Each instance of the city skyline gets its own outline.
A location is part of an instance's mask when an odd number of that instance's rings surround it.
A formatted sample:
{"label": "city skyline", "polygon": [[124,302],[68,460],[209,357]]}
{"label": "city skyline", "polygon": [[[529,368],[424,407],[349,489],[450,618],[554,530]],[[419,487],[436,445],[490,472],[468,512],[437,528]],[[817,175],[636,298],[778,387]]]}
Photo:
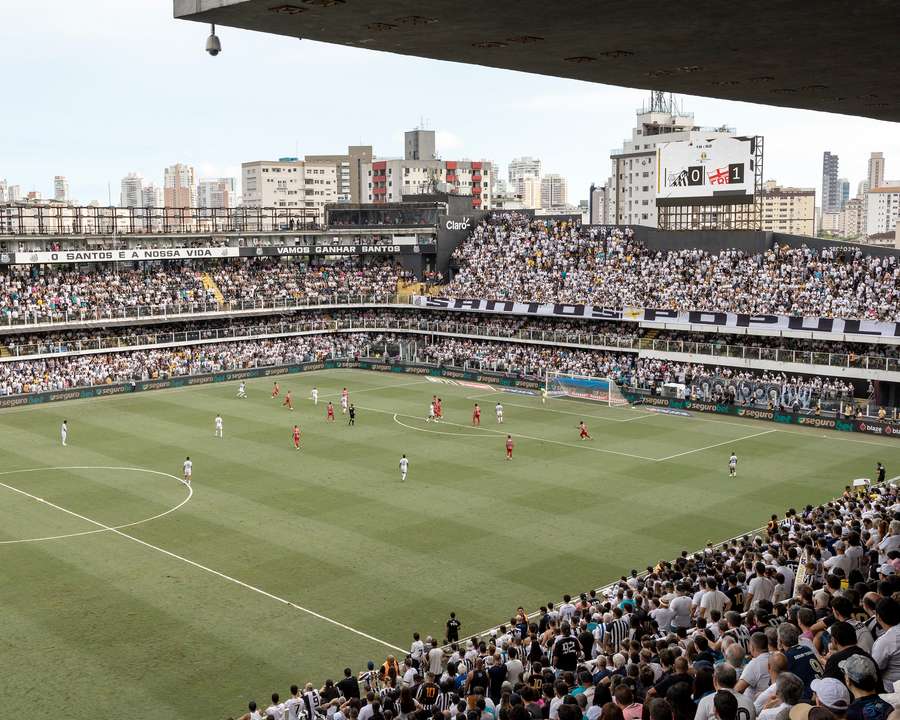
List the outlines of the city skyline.
{"label": "city skyline", "polygon": [[[488,159],[505,169],[512,157],[539,157],[546,171],[566,177],[571,204],[587,197],[590,183],[604,184],[609,174],[609,152],[627,137],[647,92],[483,68],[477,85],[471,82],[471,68],[458,64],[424,60],[220,28],[224,52],[215,59],[204,54],[205,28],[173,20],[165,3],[137,0],[124,7],[97,1],[73,6],[53,0],[54,11],[27,38],[13,29],[29,22],[25,5],[11,8],[0,35],[8,63],[21,62],[30,72],[8,75],[8,97],[31,97],[28,105],[9,105],[0,134],[0,177],[21,186],[23,196],[33,190],[52,198],[54,176],[66,176],[71,199],[106,203],[108,182],[115,191],[128,172],[138,172],[149,182],[162,186],[164,168],[178,162],[195,167],[197,178],[241,177],[240,163],[286,156],[342,152],[350,144],[372,145],[378,157],[402,157],[405,133],[424,119],[437,133],[437,151],[443,159]],[[870,153],[884,153],[886,179],[900,179],[900,133],[895,123],[685,96],[682,104],[701,126],[731,125],[740,133],[766,136],[765,178],[787,186],[821,188],[821,160],[824,150],[840,156],[840,174],[854,187],[867,178]],[[306,74],[300,90],[285,91],[286,80],[294,70],[316,66],[329,72]],[[133,67],[151,62],[156,72],[134,80]],[[192,83],[172,83],[174,77],[192,76]],[[35,77],[40,77],[41,93],[33,93]],[[373,117],[364,110],[380,107]]]}

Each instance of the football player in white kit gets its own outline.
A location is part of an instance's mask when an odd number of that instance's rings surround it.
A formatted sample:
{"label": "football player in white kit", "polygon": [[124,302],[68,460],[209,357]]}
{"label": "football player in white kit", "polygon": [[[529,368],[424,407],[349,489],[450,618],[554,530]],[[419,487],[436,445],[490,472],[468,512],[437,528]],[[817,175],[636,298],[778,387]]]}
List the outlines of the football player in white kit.
{"label": "football player in white kit", "polygon": [[498,401],[495,407],[497,421],[498,425],[503,423],[503,405]]}
{"label": "football player in white kit", "polygon": [[409,462],[404,453],[399,463],[399,467],[401,476],[401,481],[405,481],[407,477]]}
{"label": "football player in white kit", "polygon": [[218,414],[215,418],[215,437],[223,438],[223,421],[222,416]]}
{"label": "football player in white kit", "polygon": [[187,485],[191,485],[192,468],[192,464],[189,455],[183,463],[184,481]]}
{"label": "football player in white kit", "polygon": [[435,405],[432,401],[429,406],[429,412],[428,416],[426,420],[427,422],[431,422],[436,420],[436,414]]}
{"label": "football player in white kit", "polygon": [[237,396],[239,398],[246,398],[246,389],[245,382],[241,381],[239,385]]}
{"label": "football player in white kit", "polygon": [[348,405],[348,396],[342,394],[340,402],[341,408],[341,412],[345,414],[347,413]]}
{"label": "football player in white kit", "polygon": [[729,477],[736,477],[736,472],[737,458],[736,454],[732,451],[729,461]]}
{"label": "football player in white kit", "polygon": [[315,405],[319,404],[318,403],[318,397],[319,395],[317,387],[314,386],[312,389],[311,394],[312,399]]}
{"label": "football player in white kit", "polygon": [[64,420],[62,424],[60,429],[62,446],[67,446],[67,441],[68,431],[67,420]]}

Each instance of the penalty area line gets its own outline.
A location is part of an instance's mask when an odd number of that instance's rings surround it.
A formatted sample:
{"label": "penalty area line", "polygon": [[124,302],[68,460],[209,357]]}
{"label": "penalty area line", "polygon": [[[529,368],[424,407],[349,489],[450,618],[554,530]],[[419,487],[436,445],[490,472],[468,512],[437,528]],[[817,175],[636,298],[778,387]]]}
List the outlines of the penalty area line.
{"label": "penalty area line", "polygon": [[723,446],[777,432],[779,432],[774,429],[764,431],[748,435],[738,438],[690,450],[664,457],[657,460],[659,462],[665,461],[691,454]]}
{"label": "penalty area line", "polygon": [[304,613],[398,652],[406,653],[405,649],[394,645],[348,625],[257,587],[168,550],[135,537],[116,528],[80,514],[8,484],[0,482],[0,486],[77,518],[176,560],[180,561],[198,569]]}

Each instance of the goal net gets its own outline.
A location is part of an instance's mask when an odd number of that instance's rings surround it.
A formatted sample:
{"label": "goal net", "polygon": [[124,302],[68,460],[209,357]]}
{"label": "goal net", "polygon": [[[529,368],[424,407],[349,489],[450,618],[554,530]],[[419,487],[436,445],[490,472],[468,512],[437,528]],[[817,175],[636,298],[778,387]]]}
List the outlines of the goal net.
{"label": "goal net", "polygon": [[565,397],[602,402],[612,406],[625,406],[629,404],[612,378],[603,378],[559,372],[551,372],[546,375],[545,386],[550,397]]}

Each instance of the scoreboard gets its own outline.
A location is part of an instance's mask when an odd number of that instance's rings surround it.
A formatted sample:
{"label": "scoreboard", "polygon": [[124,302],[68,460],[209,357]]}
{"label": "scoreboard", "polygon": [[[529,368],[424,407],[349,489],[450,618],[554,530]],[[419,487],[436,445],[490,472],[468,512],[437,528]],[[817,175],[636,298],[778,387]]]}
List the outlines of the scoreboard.
{"label": "scoreboard", "polygon": [[696,137],[689,141],[664,143],[657,146],[657,200],[699,199],[732,196],[739,202],[753,197],[755,180],[755,138],[739,137],[720,137],[710,138]]}

